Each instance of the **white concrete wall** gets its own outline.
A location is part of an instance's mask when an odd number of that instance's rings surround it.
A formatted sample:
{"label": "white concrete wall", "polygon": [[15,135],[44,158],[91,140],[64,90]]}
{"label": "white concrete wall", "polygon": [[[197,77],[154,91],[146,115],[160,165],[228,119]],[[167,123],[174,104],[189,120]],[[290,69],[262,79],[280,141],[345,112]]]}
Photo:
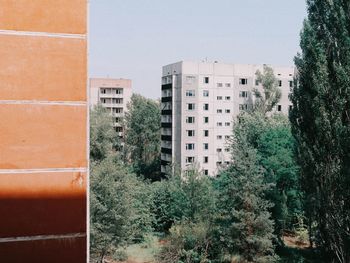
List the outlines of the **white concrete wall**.
{"label": "white concrete wall", "polygon": [[[263,71],[263,65],[250,65],[194,62],[186,61],[171,64],[163,67],[163,77],[177,75],[183,81],[173,87],[173,160],[181,165],[182,170],[187,167],[186,157],[195,157],[195,161],[203,171],[208,169],[208,174],[212,176],[216,175],[220,166],[216,165],[220,161],[223,165],[231,160],[230,153],[224,150],[228,145],[226,137],[232,135],[232,121],[240,113],[239,104],[251,104],[253,99],[251,91],[255,88],[263,88],[255,85],[256,73],[257,70]],[[294,67],[279,67],[271,66],[274,70],[275,76],[282,81],[282,98],[279,104],[282,106],[282,112],[288,115],[288,110],[290,103],[288,96],[290,92],[289,81],[293,81],[294,71]],[[191,116],[195,118],[195,124],[190,124],[186,123],[186,117]],[[248,85],[243,85],[239,84],[239,78],[244,78],[248,79]],[[194,90],[196,96],[190,97],[186,96],[187,90]],[[187,130],[195,130],[195,137],[187,137]],[[248,91],[248,98],[239,97],[240,91]],[[195,110],[188,110],[187,106],[190,102],[195,104]],[[186,150],[186,144],[191,144],[195,144],[195,148],[192,150]],[[204,137],[204,129],[209,131],[209,137]],[[205,90],[209,91],[209,97],[202,96]],[[209,104],[209,110],[203,110],[204,104]],[[203,163],[205,155],[209,158],[208,163]],[[204,83],[204,77],[209,77],[209,83]],[[204,117],[209,117],[209,123],[204,123]],[[204,148],[204,143],[208,143],[209,147],[207,151]],[[193,82],[189,81],[188,77],[193,78]],[[218,113],[217,110],[222,110],[222,113]],[[222,126],[217,126],[218,123],[222,123]],[[221,148],[221,152],[216,151]],[[217,99],[221,96],[222,100]],[[221,135],[221,139],[217,138]]]}

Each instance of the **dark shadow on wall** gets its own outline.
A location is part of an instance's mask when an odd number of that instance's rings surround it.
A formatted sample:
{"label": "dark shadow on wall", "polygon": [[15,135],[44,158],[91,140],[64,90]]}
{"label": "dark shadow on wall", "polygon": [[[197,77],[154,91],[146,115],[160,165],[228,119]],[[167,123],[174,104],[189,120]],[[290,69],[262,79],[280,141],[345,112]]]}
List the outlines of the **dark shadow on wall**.
{"label": "dark shadow on wall", "polygon": [[[85,195],[78,195],[74,196],[67,196],[54,198],[50,197],[30,198],[0,198],[0,262],[12,263],[44,262],[76,262],[74,263],[86,262],[86,199]],[[56,238],[55,236],[67,235],[80,233],[79,237],[65,238]],[[30,240],[32,236],[36,239],[39,235],[44,237],[50,235],[49,239],[41,240]],[[12,240],[17,237],[25,237],[29,240],[17,241]],[[11,242],[1,242],[5,238],[10,238]]]}

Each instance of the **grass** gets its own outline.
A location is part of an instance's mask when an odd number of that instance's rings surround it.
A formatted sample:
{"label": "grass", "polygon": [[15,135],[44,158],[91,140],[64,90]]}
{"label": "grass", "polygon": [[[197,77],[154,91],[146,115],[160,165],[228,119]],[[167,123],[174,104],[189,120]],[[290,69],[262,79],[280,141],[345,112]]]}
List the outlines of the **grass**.
{"label": "grass", "polygon": [[160,249],[159,240],[156,236],[148,235],[150,236],[147,236],[145,241],[139,244],[134,244],[127,247],[126,252],[130,261],[136,262],[139,263],[143,263],[154,262],[155,256],[159,250]]}

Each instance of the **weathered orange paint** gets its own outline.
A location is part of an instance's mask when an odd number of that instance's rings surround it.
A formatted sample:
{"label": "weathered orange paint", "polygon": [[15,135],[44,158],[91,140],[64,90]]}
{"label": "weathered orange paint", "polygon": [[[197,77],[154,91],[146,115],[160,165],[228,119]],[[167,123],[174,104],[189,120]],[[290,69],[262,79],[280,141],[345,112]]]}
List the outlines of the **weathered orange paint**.
{"label": "weathered orange paint", "polygon": [[86,86],[87,84],[85,76],[87,75],[86,40],[82,39],[60,38],[29,36],[0,35],[0,80],[1,82],[0,95],[1,100],[34,100],[67,101],[86,101]]}
{"label": "weathered orange paint", "polygon": [[[64,235],[74,233],[86,234],[87,199],[86,195],[88,158],[87,149],[87,121],[88,107],[86,91],[87,68],[86,18],[87,0],[0,0],[0,150],[0,242],[0,262],[68,262],[81,263],[86,262],[86,237],[63,238],[59,236],[55,240],[33,241],[32,236]],[[7,238],[25,237],[27,241],[15,242],[8,242]]]}
{"label": "weathered orange paint", "polygon": [[86,187],[87,175],[83,172],[41,172],[39,173],[18,173],[0,174],[0,199],[21,198],[58,198],[82,196],[86,194]]}
{"label": "weathered orange paint", "polygon": [[30,31],[50,32],[59,33],[67,33],[86,34],[86,13],[87,9],[86,0],[0,0],[0,28],[9,30]]}
{"label": "weathered orange paint", "polygon": [[86,154],[87,148],[86,142],[87,138],[86,129],[87,108],[83,106],[40,105],[24,104],[2,104],[0,108],[0,169],[26,169],[49,168],[62,168],[87,167],[87,158]]}

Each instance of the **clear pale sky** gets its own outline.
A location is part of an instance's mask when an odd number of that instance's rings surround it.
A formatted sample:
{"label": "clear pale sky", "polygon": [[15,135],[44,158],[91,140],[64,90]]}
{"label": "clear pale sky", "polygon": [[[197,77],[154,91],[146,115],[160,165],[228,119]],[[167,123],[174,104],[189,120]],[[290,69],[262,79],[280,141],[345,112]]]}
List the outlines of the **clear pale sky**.
{"label": "clear pale sky", "polygon": [[183,60],[191,60],[200,61],[206,58],[210,61],[216,60],[220,62],[231,63],[272,64],[289,66],[293,64],[293,58],[299,50],[299,35],[306,12],[305,0],[171,0],[90,0],[89,37],[89,77],[131,78],[133,82],[133,91],[154,99],[160,97],[160,83],[162,66]]}

